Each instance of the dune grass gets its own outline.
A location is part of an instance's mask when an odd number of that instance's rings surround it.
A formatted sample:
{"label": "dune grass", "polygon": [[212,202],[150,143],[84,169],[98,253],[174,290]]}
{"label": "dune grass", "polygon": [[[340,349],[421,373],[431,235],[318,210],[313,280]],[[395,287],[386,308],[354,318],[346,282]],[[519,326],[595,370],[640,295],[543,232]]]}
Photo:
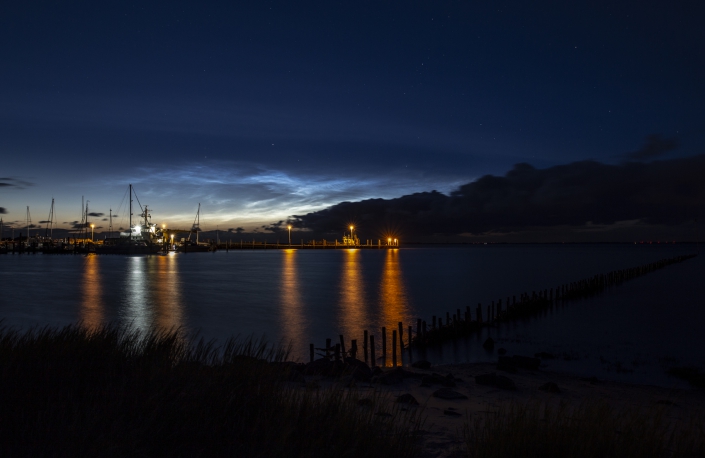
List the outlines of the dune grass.
{"label": "dune grass", "polygon": [[212,342],[189,345],[178,331],[141,333],[122,327],[104,327],[93,330],[74,325],[58,329],[44,328],[21,332],[0,327],[0,456],[224,456],[369,457],[414,456],[414,432],[419,423],[412,412],[391,411],[391,416],[377,415],[378,409],[358,406],[355,390],[308,388],[289,382],[291,365],[284,363],[288,353],[263,341],[231,339],[218,347]]}
{"label": "dune grass", "polygon": [[574,407],[564,403],[556,407],[536,402],[524,404],[512,404],[508,408],[486,412],[471,419],[465,426],[464,434],[467,447],[467,456],[475,458],[535,457],[548,458],[570,457],[581,458],[630,458],[700,457],[705,456],[705,434],[703,418],[693,419],[689,425],[674,426],[666,419],[662,407],[645,410],[616,410],[603,401],[596,401]]}

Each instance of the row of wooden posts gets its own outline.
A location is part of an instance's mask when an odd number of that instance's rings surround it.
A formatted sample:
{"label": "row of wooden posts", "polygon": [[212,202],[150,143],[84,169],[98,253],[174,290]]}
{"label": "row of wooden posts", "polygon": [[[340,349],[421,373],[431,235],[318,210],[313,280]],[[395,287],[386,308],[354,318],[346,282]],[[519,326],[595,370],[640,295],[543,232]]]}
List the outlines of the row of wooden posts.
{"label": "row of wooden posts", "polygon": [[[484,319],[482,305],[478,304],[473,318],[470,305],[466,307],[463,315],[460,308],[453,314],[446,312],[444,325],[442,316],[433,316],[429,327],[426,321],[420,318],[416,322],[416,332],[414,337],[412,325],[408,325],[407,346],[404,345],[404,327],[402,322],[398,322],[397,329],[392,330],[392,339],[391,366],[396,367],[398,362],[403,366],[403,349],[408,349],[410,359],[412,347],[423,347],[441,344],[446,341],[469,335],[486,326],[494,325],[498,322],[511,321],[533,315],[553,306],[555,302],[584,298],[597,294],[607,288],[672,264],[682,262],[697,255],[691,254],[664,259],[632,268],[613,271],[606,274],[599,274],[589,278],[536,292],[520,294],[518,302],[516,296],[508,297],[504,305],[501,299],[487,306]],[[358,352],[357,339],[352,339],[350,350],[346,351],[344,336],[339,334],[340,343],[332,344],[330,339],[326,339],[325,348],[315,348],[312,342],[309,347],[310,361],[315,360],[315,350],[321,351],[320,356],[337,360],[347,357],[357,358]],[[364,330],[362,348],[365,362],[374,367],[377,363],[375,343],[375,336]],[[382,366],[387,366],[387,328],[381,327]],[[397,359],[397,347],[400,351]]]}
{"label": "row of wooden posts", "polygon": [[[339,335],[340,342],[333,345],[330,338],[326,339],[326,344],[325,348],[316,348],[312,342],[309,346],[310,361],[315,360],[315,350],[326,352],[321,355],[327,358],[333,358],[337,361],[348,356],[356,359],[358,355],[358,350],[357,339],[351,339],[350,351],[346,351],[344,335]],[[403,351],[405,347],[403,341],[404,331],[402,322],[398,322],[398,329],[392,330],[392,347],[391,362],[393,367],[397,367],[397,362],[403,366]],[[362,349],[364,357],[364,362],[369,364],[373,367],[377,365],[375,341],[375,336],[364,330]],[[381,338],[382,366],[387,366],[387,327],[381,327]],[[412,326],[408,326],[408,342],[406,346],[410,356],[412,344]],[[399,359],[397,359],[397,346],[399,349]]]}

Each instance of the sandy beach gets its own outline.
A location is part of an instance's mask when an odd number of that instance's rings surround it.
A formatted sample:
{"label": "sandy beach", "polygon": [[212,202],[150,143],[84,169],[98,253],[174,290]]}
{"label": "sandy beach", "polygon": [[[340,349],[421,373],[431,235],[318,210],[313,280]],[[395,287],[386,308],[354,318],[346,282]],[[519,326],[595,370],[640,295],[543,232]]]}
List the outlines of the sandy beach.
{"label": "sandy beach", "polygon": [[[371,383],[360,383],[356,385],[362,397],[379,392],[389,395],[390,403],[405,394],[410,394],[420,404],[403,407],[410,409],[422,409],[422,413],[426,418],[423,428],[424,434],[419,443],[421,458],[433,458],[462,456],[462,429],[465,422],[482,413],[508,407],[512,402],[523,403],[535,401],[557,406],[564,401],[576,407],[586,402],[606,401],[614,410],[663,408],[668,420],[678,424],[685,424],[694,416],[702,415],[705,410],[705,392],[694,389],[672,388],[644,385],[635,385],[540,370],[519,370],[515,374],[496,370],[498,365],[490,363],[435,366],[428,369],[403,368],[404,377],[396,378],[393,384],[386,384],[378,377]],[[506,377],[514,383],[516,390],[511,390],[477,383],[475,376],[492,373]],[[466,399],[445,399],[434,396],[437,391],[445,388],[468,398]],[[453,387],[444,387],[442,383],[422,383],[423,377],[437,375],[436,379],[452,380]],[[554,383],[560,392],[541,390],[548,383]],[[318,378],[309,376],[306,381]],[[386,369],[385,375],[394,370]]]}

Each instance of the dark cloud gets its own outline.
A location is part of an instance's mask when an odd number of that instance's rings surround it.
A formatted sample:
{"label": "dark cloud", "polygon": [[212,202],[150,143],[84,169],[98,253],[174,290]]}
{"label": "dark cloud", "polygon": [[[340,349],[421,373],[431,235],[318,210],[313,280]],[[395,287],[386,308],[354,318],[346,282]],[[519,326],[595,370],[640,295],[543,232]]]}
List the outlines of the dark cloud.
{"label": "dark cloud", "polygon": [[89,226],[88,225],[88,224],[84,222],[75,221],[71,221],[73,222],[67,223],[74,229],[83,229]]}
{"label": "dark cloud", "polygon": [[108,218],[104,218],[100,221],[109,221],[109,219]]}
{"label": "dark cloud", "polygon": [[625,221],[637,221],[641,224],[676,225],[692,220],[700,213],[705,196],[705,155],[647,163],[629,163],[609,165],[592,161],[583,161],[539,170],[526,163],[517,164],[504,177],[487,175],[464,185],[447,195],[435,191],[418,193],[393,199],[373,199],[356,202],[344,202],[320,211],[294,216],[294,226],[326,234],[341,233],[352,223],[367,237],[395,234],[410,236],[504,233],[532,228],[553,228],[561,226],[609,225]]}
{"label": "dark cloud", "polygon": [[5,208],[4,207],[0,207],[0,214],[7,214],[7,212]]}
{"label": "dark cloud", "polygon": [[278,221],[278,222],[267,225],[260,226],[265,230],[277,233],[283,231],[287,231],[286,222],[282,220]]}
{"label": "dark cloud", "polygon": [[231,233],[241,234],[244,232],[244,228],[240,227],[236,227],[238,228],[228,228],[228,232]]}
{"label": "dark cloud", "polygon": [[0,177],[0,187],[15,187],[19,189],[25,189],[26,187],[33,186],[33,183],[11,177]]}
{"label": "dark cloud", "polygon": [[100,217],[104,216],[104,213],[94,212],[90,212],[92,213],[88,213],[88,216],[95,217]]}
{"label": "dark cloud", "polygon": [[38,224],[44,224],[51,223],[51,221],[45,220],[43,221],[39,221]]}
{"label": "dark cloud", "polygon": [[644,145],[638,150],[628,153],[627,158],[638,160],[652,159],[663,155],[675,149],[680,145],[676,138],[662,138],[660,134],[653,134],[648,136]]}

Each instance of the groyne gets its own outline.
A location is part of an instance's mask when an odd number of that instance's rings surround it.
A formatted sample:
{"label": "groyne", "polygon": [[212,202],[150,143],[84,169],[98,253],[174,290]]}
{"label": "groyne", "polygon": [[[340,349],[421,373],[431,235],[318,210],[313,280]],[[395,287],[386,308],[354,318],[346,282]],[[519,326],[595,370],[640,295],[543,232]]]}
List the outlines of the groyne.
{"label": "groyne", "polygon": [[[535,290],[517,295],[505,296],[488,304],[466,305],[451,311],[446,311],[444,315],[434,315],[428,320],[419,317],[415,322],[405,326],[403,322],[398,322],[391,332],[391,340],[387,339],[388,329],[385,325],[380,331],[381,340],[376,340],[374,334],[364,329],[360,347],[357,339],[352,339],[347,351],[344,336],[339,334],[339,343],[334,344],[328,338],[324,347],[315,347],[312,342],[309,346],[309,359],[313,362],[316,356],[331,360],[339,360],[349,356],[356,359],[359,355],[367,363],[374,367],[379,360],[383,366],[403,364],[405,348],[410,360],[412,347],[421,349],[444,344],[449,341],[473,335],[486,327],[495,326],[499,323],[518,320],[539,314],[557,305],[597,295],[609,288],[618,286],[624,282],[677,263],[683,262],[698,255],[689,254],[664,259],[635,267],[607,272],[547,289]],[[389,342],[391,352],[386,351]]]}

